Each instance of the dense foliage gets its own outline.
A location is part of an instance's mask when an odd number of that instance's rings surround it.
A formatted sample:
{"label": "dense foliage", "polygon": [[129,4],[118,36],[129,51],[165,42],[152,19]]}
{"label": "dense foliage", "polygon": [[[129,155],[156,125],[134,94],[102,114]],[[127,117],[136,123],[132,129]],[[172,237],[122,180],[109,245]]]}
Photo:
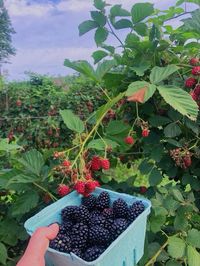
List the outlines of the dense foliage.
{"label": "dense foliage", "polygon": [[43,77],[31,74],[29,81],[19,82],[15,82],[2,86],[2,90],[0,92],[0,111],[1,115],[0,120],[0,136],[3,138],[7,138],[11,141],[15,140],[26,149],[34,148],[52,148],[69,146],[73,138],[72,133],[64,127],[62,120],[59,116],[59,109],[71,109],[79,116],[84,119],[95,109],[103,103],[101,99],[101,93],[94,85],[94,83],[80,77],[71,77],[64,79],[56,79],[54,80],[48,77]]}
{"label": "dense foliage", "polygon": [[[7,257],[6,246],[10,258],[10,246],[17,245],[24,237],[24,233],[19,233],[21,226],[26,218],[30,216],[44,206],[44,201],[48,202],[66,194],[74,188],[81,194],[88,195],[99,183],[106,187],[131,194],[136,193],[142,193],[151,200],[153,206],[148,225],[144,256],[139,265],[144,266],[157,265],[178,266],[183,265],[196,266],[200,264],[200,217],[199,210],[200,173],[199,161],[200,157],[199,140],[199,130],[200,126],[199,109],[200,92],[199,88],[200,74],[199,54],[200,24],[200,9],[195,10],[191,13],[189,18],[185,18],[182,25],[176,29],[167,23],[175,17],[185,15],[185,10],[180,6],[184,1],[178,1],[175,7],[163,12],[156,9],[149,3],[134,4],[130,12],[117,5],[107,8],[107,4],[101,0],[94,0],[96,10],[91,12],[91,19],[82,23],[79,27],[80,36],[95,28],[95,40],[99,49],[93,55],[97,68],[92,67],[87,61],[72,62],[65,59],[65,65],[84,75],[95,84],[96,88],[101,92],[106,103],[99,108],[92,110],[86,118],[76,114],[73,109],[76,97],[71,107],[59,107],[61,117],[68,130],[75,133],[72,146],[67,149],[52,152],[44,149],[40,152],[34,149],[20,154],[20,148],[14,141],[8,144],[5,140],[1,140],[0,147],[4,155],[9,152],[12,169],[1,172],[0,180],[1,194],[4,193],[0,226],[1,245],[0,249],[2,254],[1,263],[6,264]],[[120,47],[114,47],[105,43],[112,34],[119,42]],[[121,29],[125,29],[129,32],[124,41],[118,33]],[[198,4],[196,0],[189,1]],[[13,228],[19,228],[12,233]]]}

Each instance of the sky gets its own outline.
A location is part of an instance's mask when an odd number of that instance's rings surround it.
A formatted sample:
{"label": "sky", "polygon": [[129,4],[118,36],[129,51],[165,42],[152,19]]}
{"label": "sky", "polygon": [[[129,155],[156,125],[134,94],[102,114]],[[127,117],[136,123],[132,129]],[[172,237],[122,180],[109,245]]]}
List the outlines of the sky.
{"label": "sky", "polygon": [[[89,11],[92,10],[92,0],[4,0],[8,11],[12,21],[13,26],[16,32],[13,36],[13,44],[16,49],[16,55],[10,59],[10,64],[4,65],[3,69],[9,72],[8,78],[11,80],[20,80],[26,78],[24,72],[29,71],[41,74],[47,74],[57,76],[61,76],[71,74],[72,71],[63,66],[64,59],[67,58],[73,60],[85,59],[92,62],[91,56],[96,47],[93,37],[94,35],[94,31],[79,38],[78,29],[78,25],[85,20],[89,19],[90,17]],[[154,3],[156,8],[164,10],[176,3],[176,0],[149,0],[148,2]],[[148,1],[136,0],[107,0],[106,2],[113,4],[122,4],[122,7],[130,9],[133,4],[137,2],[146,2]],[[172,22],[177,25],[177,20]],[[114,43],[114,39],[110,41]]]}

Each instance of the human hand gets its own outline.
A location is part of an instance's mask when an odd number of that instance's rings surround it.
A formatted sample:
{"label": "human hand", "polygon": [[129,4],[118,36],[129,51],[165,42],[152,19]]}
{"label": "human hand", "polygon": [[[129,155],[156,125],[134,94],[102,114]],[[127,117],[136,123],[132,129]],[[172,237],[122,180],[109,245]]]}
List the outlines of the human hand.
{"label": "human hand", "polygon": [[49,245],[49,241],[54,239],[57,235],[59,230],[59,228],[58,224],[53,224],[48,227],[42,227],[37,229],[33,235],[30,240],[27,248],[23,256],[16,266],[45,266],[45,259],[44,257],[47,249]]}

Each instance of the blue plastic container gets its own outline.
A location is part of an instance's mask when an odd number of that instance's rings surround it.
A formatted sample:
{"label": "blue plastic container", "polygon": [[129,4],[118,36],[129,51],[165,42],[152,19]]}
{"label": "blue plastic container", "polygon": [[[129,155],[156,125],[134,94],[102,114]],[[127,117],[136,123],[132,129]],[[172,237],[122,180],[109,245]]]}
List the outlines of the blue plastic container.
{"label": "blue plastic container", "polygon": [[[118,266],[135,266],[139,261],[143,255],[144,249],[144,244],[146,228],[147,217],[150,212],[151,204],[149,200],[144,199],[135,197],[130,195],[119,193],[108,190],[97,188],[93,194],[97,196],[103,191],[107,191],[110,195],[112,202],[120,197],[126,201],[129,205],[138,200],[141,200],[145,206],[145,211],[122,233],[106,250],[98,259],[92,262],[87,262],[78,257],[72,253],[68,254],[62,253],[49,248],[46,254],[46,265],[49,266]],[[39,227],[43,226],[47,226],[52,223],[57,222],[61,222],[61,211],[65,206],[72,205],[80,205],[82,196],[78,194],[74,191],[68,195],[49,206],[44,209],[33,217],[26,221],[25,226],[28,234],[32,235],[35,230]]]}

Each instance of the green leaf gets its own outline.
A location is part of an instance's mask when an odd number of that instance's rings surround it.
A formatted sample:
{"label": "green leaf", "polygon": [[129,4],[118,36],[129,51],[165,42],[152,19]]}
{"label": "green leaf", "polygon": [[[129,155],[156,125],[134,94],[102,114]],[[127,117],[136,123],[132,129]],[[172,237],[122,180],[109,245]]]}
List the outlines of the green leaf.
{"label": "green leaf", "polygon": [[163,145],[158,145],[160,144],[156,145],[155,145],[151,152],[151,158],[157,162],[161,162],[159,161],[161,160],[164,153],[164,149]]}
{"label": "green leaf", "polygon": [[130,12],[129,12],[121,7],[123,5],[115,5],[110,9],[110,13],[111,17],[117,17],[117,16],[121,17],[130,16]]}
{"label": "green leaf", "polygon": [[106,18],[104,14],[98,11],[91,11],[91,16],[93,19],[99,26],[104,27],[106,23]]}
{"label": "green leaf", "polygon": [[192,31],[199,34],[197,35],[200,35],[200,10],[198,9],[196,10],[192,13],[192,17],[185,19],[181,20],[184,22],[183,29],[183,30],[188,31]]}
{"label": "green leaf", "polygon": [[158,206],[158,207],[153,208],[156,216],[162,215],[160,216],[166,216],[168,213],[168,211],[163,207]]}
{"label": "green leaf", "polygon": [[180,68],[175,65],[169,65],[166,67],[161,67],[155,66],[152,70],[150,75],[150,79],[151,83],[155,84],[155,85],[166,79],[171,75],[177,71],[180,70],[178,69]]}
{"label": "green leaf", "polygon": [[118,143],[117,143],[114,141],[107,139],[97,139],[90,141],[87,146],[88,149],[104,150],[105,150],[106,147],[112,147],[112,149],[116,148],[118,145],[119,147]]}
{"label": "green leaf", "polygon": [[150,218],[150,222],[151,230],[153,233],[156,233],[160,231],[161,227],[162,227],[166,220],[166,216],[160,215],[158,215],[156,216],[152,214]]}
{"label": "green leaf", "polygon": [[98,27],[98,25],[95,21],[89,20],[87,21],[85,21],[79,25],[79,35],[81,36],[88,32],[89,31]]}
{"label": "green leaf", "polygon": [[186,230],[188,226],[188,220],[185,214],[184,214],[180,212],[178,214],[177,212],[174,222],[174,226],[175,230]]}
{"label": "green leaf", "polygon": [[178,147],[182,147],[182,144],[179,142],[173,139],[167,139],[167,143],[168,143],[174,146]]}
{"label": "green leaf", "polygon": [[95,35],[95,41],[97,45],[98,46],[102,44],[107,38],[108,36],[108,32],[106,28],[100,27],[96,30]]}
{"label": "green leaf", "polygon": [[96,71],[96,75],[99,81],[103,80],[102,79],[105,75],[106,74],[115,66],[117,65],[117,62],[114,60],[104,60],[103,62],[99,63]]}
{"label": "green leaf", "polygon": [[132,8],[131,12],[132,16],[132,19],[133,23],[137,23],[143,20],[147,17],[153,14],[154,13],[154,9],[153,4],[149,3],[139,3],[135,4]]}
{"label": "green leaf", "polygon": [[99,0],[94,0],[94,6],[98,9],[102,11],[105,7],[106,5],[105,1]]}
{"label": "green leaf", "polygon": [[189,244],[196,248],[200,248],[200,231],[196,229],[191,229],[188,233],[187,240],[186,240],[188,244]]}
{"label": "green leaf", "polygon": [[106,134],[109,135],[118,135],[122,133],[126,132],[130,130],[130,126],[124,123],[123,121],[116,120],[114,121],[109,122],[109,123],[106,129]]}
{"label": "green leaf", "polygon": [[21,159],[19,159],[19,162],[25,167],[27,171],[38,176],[40,176],[41,170],[44,165],[44,161],[43,157],[41,153],[35,149],[29,151],[25,153],[24,153]]}
{"label": "green leaf", "polygon": [[70,110],[60,110],[60,115],[61,115],[63,120],[65,124],[69,129],[78,133],[82,133],[84,130],[85,129],[83,121],[76,115]]}
{"label": "green leaf", "polygon": [[132,66],[131,69],[135,71],[138,76],[144,76],[146,69],[147,71],[150,67],[150,63],[146,62],[141,62],[137,64]]}
{"label": "green leaf", "polygon": [[132,43],[138,42],[139,40],[138,34],[137,36],[135,33],[129,33],[126,38],[125,43],[127,47],[131,47]]}
{"label": "green leaf", "polygon": [[196,249],[189,245],[187,248],[188,265],[189,266],[199,266],[200,264],[200,255],[197,251]]}
{"label": "green leaf", "polygon": [[173,261],[171,260],[167,262],[166,266],[182,266],[179,262]]}
{"label": "green leaf", "polygon": [[179,238],[175,236],[171,236],[173,237],[169,237],[169,239],[168,252],[171,257],[177,259],[181,258],[185,256],[186,249],[186,245],[185,241],[180,238]]}
{"label": "green leaf", "polygon": [[149,34],[149,40],[152,42],[156,40],[160,40],[161,35],[161,31],[159,27],[157,25],[153,24],[152,28]]}
{"label": "green leaf", "polygon": [[135,27],[133,27],[136,32],[141,36],[147,36],[148,34],[148,28],[146,24],[144,23],[139,23],[135,25],[133,26]]}
{"label": "green leaf", "polygon": [[39,196],[37,192],[33,190],[32,190],[30,194],[30,191],[27,191],[19,197],[17,199],[13,204],[11,210],[12,208],[12,215],[15,216],[24,214],[28,212],[32,209],[36,207],[38,203],[39,199]]}
{"label": "green leaf", "polygon": [[171,123],[167,125],[164,129],[164,133],[166,137],[171,138],[178,136],[182,133],[182,132],[179,126],[175,123]]}
{"label": "green leaf", "polygon": [[133,26],[133,25],[131,21],[127,19],[122,19],[118,21],[113,24],[114,28],[117,29],[132,28]]}
{"label": "green leaf", "polygon": [[197,135],[199,135],[200,131],[200,129],[198,125],[198,124],[193,121],[192,121],[187,118],[185,118],[185,125],[190,129]]}
{"label": "green leaf", "polygon": [[13,151],[15,150],[22,149],[22,147],[16,144],[9,143],[9,140],[7,139],[1,139],[0,142],[0,151],[7,151],[5,152]]}
{"label": "green leaf", "polygon": [[156,115],[152,116],[149,120],[149,122],[153,127],[157,127],[165,125],[171,122],[171,120],[167,117]]}
{"label": "green leaf", "polygon": [[178,200],[178,201],[183,203],[184,201],[184,199],[181,193],[178,189],[172,189],[172,193],[175,199]]}
{"label": "green leaf", "polygon": [[135,81],[137,82],[132,82],[128,87],[127,91],[126,92],[126,96],[131,96],[135,93],[141,90],[142,89],[146,88],[145,96],[144,98],[144,102],[145,102],[150,98],[152,97],[156,90],[156,87],[154,85],[144,81]]}
{"label": "green leaf", "polygon": [[32,183],[36,181],[36,177],[34,175],[33,177],[22,174],[18,174],[20,175],[17,175],[10,179],[7,185],[8,187],[10,184],[17,183],[22,183],[20,184],[24,183],[22,184]]}
{"label": "green leaf", "polygon": [[94,60],[95,65],[97,63],[107,56],[108,56],[108,53],[104,51],[100,50],[96,51],[92,54],[92,56]]}
{"label": "green leaf", "polygon": [[195,121],[197,119],[198,111],[198,106],[196,103],[189,94],[185,91],[179,88],[175,87],[159,86],[157,88],[159,92],[166,102],[176,110],[183,115],[188,117],[190,119]]}
{"label": "green leaf", "polygon": [[0,241],[0,263],[3,263],[1,264],[6,265],[6,263],[8,256],[6,246],[2,243]]}
{"label": "green leaf", "polygon": [[160,172],[157,168],[153,168],[149,176],[149,180],[150,186],[155,186],[161,183],[161,182],[163,178],[163,177]]}
{"label": "green leaf", "polygon": [[76,61],[71,61],[67,59],[65,59],[64,64],[65,66],[75,70],[76,71],[94,80],[96,80],[96,78],[95,73],[93,68],[88,62],[84,60]]}
{"label": "green leaf", "polygon": [[103,44],[100,46],[112,54],[116,53],[115,52],[115,47],[104,44]]}
{"label": "green leaf", "polygon": [[145,159],[146,160],[143,160],[139,166],[139,168],[138,168],[142,174],[149,174],[149,172],[151,172],[153,168],[153,164],[151,162],[147,162],[149,161]]}

